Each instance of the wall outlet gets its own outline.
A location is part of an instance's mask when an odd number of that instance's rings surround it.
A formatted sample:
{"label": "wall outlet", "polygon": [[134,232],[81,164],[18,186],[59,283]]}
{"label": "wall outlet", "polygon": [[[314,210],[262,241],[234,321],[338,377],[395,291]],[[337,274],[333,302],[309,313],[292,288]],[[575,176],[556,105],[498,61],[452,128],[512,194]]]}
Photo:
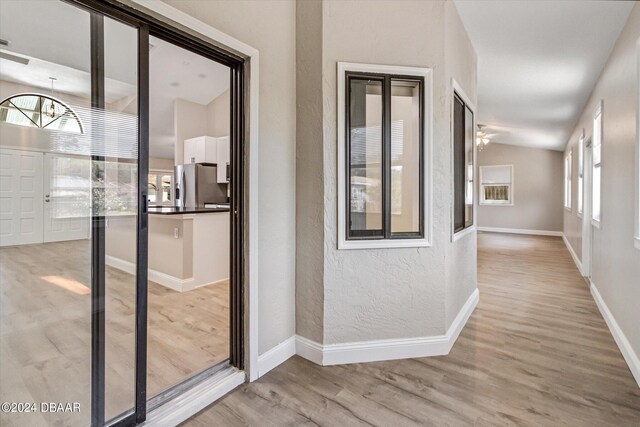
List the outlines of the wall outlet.
{"label": "wall outlet", "polygon": [[179,237],[179,229],[180,228],[176,227],[174,229],[174,238],[178,239]]}

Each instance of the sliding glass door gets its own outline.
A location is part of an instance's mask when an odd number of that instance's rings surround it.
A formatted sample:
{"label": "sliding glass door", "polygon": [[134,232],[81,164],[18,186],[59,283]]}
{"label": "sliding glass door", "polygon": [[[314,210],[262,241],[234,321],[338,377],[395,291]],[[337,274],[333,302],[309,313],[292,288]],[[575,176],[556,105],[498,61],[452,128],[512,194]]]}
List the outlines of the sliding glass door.
{"label": "sliding glass door", "polygon": [[[229,344],[224,353],[233,367],[244,369],[243,337],[244,227],[245,222],[243,153],[244,125],[244,59],[115,2],[98,0],[0,1],[0,113],[0,402],[9,402],[0,414],[0,426],[76,426],[135,425],[145,420],[147,409],[148,204],[149,152],[149,33],[228,67],[230,119],[228,137],[229,144],[230,248],[228,303]],[[187,387],[204,377],[196,374],[192,383],[181,383]]]}
{"label": "sliding glass door", "polygon": [[[137,408],[144,408],[146,397],[137,393],[140,360],[144,359],[144,346],[138,346],[138,337],[145,337],[146,317],[146,215],[140,202],[146,200],[146,149],[140,149],[140,79],[138,46],[146,31],[68,2],[23,0],[19,2],[2,2],[0,17],[4,40],[0,58],[0,128],[2,143],[0,154],[0,293],[0,401],[10,403],[0,414],[1,426],[48,425],[99,426],[115,422],[135,422]],[[109,261],[115,257],[127,260],[126,268],[113,269]]]}

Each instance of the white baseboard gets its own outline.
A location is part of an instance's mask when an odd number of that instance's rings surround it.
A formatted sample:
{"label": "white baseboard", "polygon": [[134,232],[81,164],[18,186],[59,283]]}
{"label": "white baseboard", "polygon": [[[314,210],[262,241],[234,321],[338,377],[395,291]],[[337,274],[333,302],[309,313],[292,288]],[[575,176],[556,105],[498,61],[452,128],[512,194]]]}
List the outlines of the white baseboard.
{"label": "white baseboard", "polygon": [[590,280],[590,287],[591,293],[604,319],[629,368],[639,387],[640,387],[640,359],[631,346],[629,342],[597,289],[594,283]]}
{"label": "white baseboard", "polygon": [[402,339],[394,339],[323,345],[303,337],[296,335],[296,353],[300,356],[320,365],[326,366],[331,365],[356,363],[444,355],[448,354],[468,319],[479,302],[479,292],[477,288],[471,295],[459,312],[445,335]]}
{"label": "white baseboard", "polygon": [[561,231],[554,231],[538,230],[518,229],[504,228],[488,227],[484,227],[478,226],[477,229],[478,231],[489,232],[501,233],[520,234],[531,235],[554,236],[561,237],[564,233]]}
{"label": "white baseboard", "polygon": [[574,261],[578,269],[581,273],[582,275],[582,265],[580,260],[577,256],[574,250],[566,237],[563,232],[562,237],[564,242]]}
{"label": "white baseboard", "polygon": [[171,426],[176,426],[189,418],[245,382],[246,377],[245,373],[234,368],[230,368],[212,376],[171,400],[151,411],[147,415],[147,419],[141,426],[156,426],[160,427]]}
{"label": "white baseboard", "polygon": [[[223,279],[212,283],[196,284],[193,277],[185,279],[181,279],[149,268],[148,273],[148,279],[153,282],[157,283],[178,292],[186,292],[201,287],[224,282],[229,279]],[[123,260],[114,256],[106,255],[105,260],[106,265],[120,270],[133,275],[136,275],[136,265],[131,262]]]}
{"label": "white baseboard", "polygon": [[258,375],[259,378],[291,357],[296,354],[296,340],[294,335],[282,342],[258,357]]}

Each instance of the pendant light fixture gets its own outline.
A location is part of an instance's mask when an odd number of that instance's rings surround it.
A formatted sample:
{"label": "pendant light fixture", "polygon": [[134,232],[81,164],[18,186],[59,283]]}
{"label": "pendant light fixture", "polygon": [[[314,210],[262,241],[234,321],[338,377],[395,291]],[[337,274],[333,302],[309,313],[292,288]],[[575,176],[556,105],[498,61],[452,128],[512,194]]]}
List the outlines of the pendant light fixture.
{"label": "pendant light fixture", "polygon": [[49,78],[51,82],[51,96],[50,103],[44,114],[53,119],[56,115],[55,106],[55,104],[53,100],[53,94],[54,90],[53,89],[54,83],[57,79],[53,77],[49,77]]}

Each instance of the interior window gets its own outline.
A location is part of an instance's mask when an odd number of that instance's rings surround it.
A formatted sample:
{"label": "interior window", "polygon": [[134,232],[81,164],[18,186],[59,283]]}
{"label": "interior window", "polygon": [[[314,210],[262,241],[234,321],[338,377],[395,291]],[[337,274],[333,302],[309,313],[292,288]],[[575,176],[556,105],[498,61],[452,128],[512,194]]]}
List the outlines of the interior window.
{"label": "interior window", "polygon": [[508,206],[513,205],[513,165],[497,165],[495,166],[480,166],[481,193],[480,204],[487,205],[504,205]]}
{"label": "interior window", "polygon": [[0,103],[0,122],[23,126],[52,129],[75,133],[83,133],[82,123],[74,111],[69,107],[60,101],[42,94],[19,94],[6,99]]}

